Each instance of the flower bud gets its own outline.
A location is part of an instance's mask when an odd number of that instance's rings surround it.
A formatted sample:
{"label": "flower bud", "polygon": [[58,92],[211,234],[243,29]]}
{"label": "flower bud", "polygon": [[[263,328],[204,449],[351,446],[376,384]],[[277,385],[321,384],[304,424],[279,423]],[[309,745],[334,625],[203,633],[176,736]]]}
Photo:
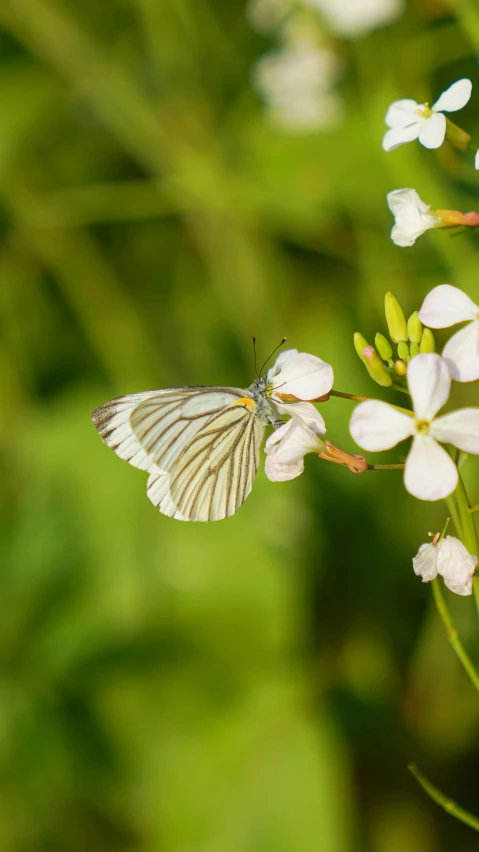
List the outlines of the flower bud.
{"label": "flower bud", "polygon": [[398,345],[398,354],[401,360],[405,361],[406,363],[408,362],[410,357],[408,344],[404,342],[400,342]]}
{"label": "flower bud", "polygon": [[393,342],[397,344],[408,339],[406,322],[404,313],[399,303],[394,295],[390,292],[385,295],[385,314],[390,336]]}
{"label": "flower bud", "polygon": [[418,344],[413,342],[414,343],[411,343],[409,348],[410,350],[410,357],[412,358],[419,354],[420,354],[420,348]]}
{"label": "flower bud", "polygon": [[376,348],[381,358],[385,361],[389,361],[392,357],[393,352],[390,343],[385,336],[378,332],[375,337],[375,342]]}
{"label": "flower bud", "polygon": [[365,338],[358,332],[356,332],[353,339],[356,352],[362,361],[366,364],[366,360],[363,354],[365,349],[369,348],[369,345]]}
{"label": "flower bud", "polygon": [[418,344],[420,343],[423,329],[422,324],[419,319],[417,310],[408,319],[407,325],[407,329],[408,337],[411,343]]}
{"label": "flower bud", "polygon": [[392,383],[392,378],[376,351],[373,346],[367,346],[363,352],[363,360],[370,376],[375,382],[384,387],[389,387]]}
{"label": "flower bud", "polygon": [[407,368],[403,361],[399,360],[395,362],[394,367],[397,374],[397,375],[401,376],[405,376],[407,373]]}
{"label": "flower bud", "polygon": [[429,328],[425,328],[422,335],[420,345],[420,353],[431,353],[435,352],[435,343],[434,336],[432,332]]}
{"label": "flower bud", "polygon": [[446,132],[445,139],[454,147],[461,150],[467,150],[468,146],[471,141],[471,137],[469,134],[446,117]]}

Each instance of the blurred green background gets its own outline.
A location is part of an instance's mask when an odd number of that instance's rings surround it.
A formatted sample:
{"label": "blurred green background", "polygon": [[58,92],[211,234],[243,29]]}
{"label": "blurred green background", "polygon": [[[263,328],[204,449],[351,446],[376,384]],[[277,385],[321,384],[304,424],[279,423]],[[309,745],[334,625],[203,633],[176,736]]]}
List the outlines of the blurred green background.
{"label": "blurred green background", "polygon": [[[386,397],[369,379],[352,347],[352,332],[385,332],[382,304],[385,291],[393,290],[409,315],[432,287],[447,280],[479,299],[479,242],[474,232],[452,240],[448,232],[429,232],[410,250],[392,245],[386,192],[411,185],[433,208],[477,209],[479,181],[470,154],[425,151],[417,142],[385,155],[380,146],[389,101],[403,96],[432,101],[459,76],[473,79],[473,97],[456,120],[479,138],[479,2],[415,0],[390,24],[345,40],[315,9],[301,10],[303,26],[324,37],[340,64],[335,90],[344,106],[333,129],[289,132],[274,125],[254,84],[254,63],[278,45],[279,34],[254,30],[241,0],[2,0],[0,7],[0,430],[1,434],[0,741],[0,849],[5,852],[424,852],[479,849],[476,835],[432,804],[406,769],[412,759],[445,791],[477,814],[479,700],[453,654],[432,604],[430,590],[413,575],[411,557],[444,520],[444,506],[422,504],[407,495],[396,471],[359,475],[308,457],[304,477],[288,483],[269,483],[261,469],[252,495],[234,518],[213,525],[181,524],[159,515],[145,496],[146,476],[118,460],[102,443],[89,419],[94,407],[121,393],[185,384],[248,385],[254,377],[251,336],[265,356],[285,334],[289,344],[333,363],[337,390]],[[355,453],[347,427],[352,403],[335,398],[322,407],[331,441]],[[473,656],[478,634],[472,602],[444,592]],[[467,473],[472,500],[479,503],[478,464],[470,461]],[[477,403],[477,387],[457,391],[455,402]]]}

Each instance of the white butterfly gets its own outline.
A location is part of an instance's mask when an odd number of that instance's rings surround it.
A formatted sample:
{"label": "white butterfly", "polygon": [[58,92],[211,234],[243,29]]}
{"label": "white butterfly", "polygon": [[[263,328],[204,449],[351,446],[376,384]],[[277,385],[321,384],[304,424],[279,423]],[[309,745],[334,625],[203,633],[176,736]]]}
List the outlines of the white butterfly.
{"label": "white butterfly", "polygon": [[113,399],[93,411],[92,419],[103,440],[121,458],[137,468],[148,471],[147,496],[163,514],[181,520],[211,521],[223,519],[235,513],[250,493],[259,463],[261,442],[267,424],[278,425],[282,413],[291,413],[295,406],[281,401],[284,395],[298,399],[314,399],[328,392],[332,384],[332,368],[315,356],[288,350],[280,355],[266,377],[259,376],[247,390],[228,387],[184,387],[133,394]]}

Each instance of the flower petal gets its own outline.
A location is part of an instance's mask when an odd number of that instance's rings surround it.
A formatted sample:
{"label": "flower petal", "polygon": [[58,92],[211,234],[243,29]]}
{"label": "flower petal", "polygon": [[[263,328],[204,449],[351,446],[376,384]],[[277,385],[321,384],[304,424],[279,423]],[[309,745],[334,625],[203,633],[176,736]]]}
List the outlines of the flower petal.
{"label": "flower petal", "polygon": [[418,138],[422,124],[424,120],[420,119],[416,123],[404,128],[394,128],[387,131],[384,135],[382,145],[384,150],[388,152],[403,144],[410,142]]}
{"label": "flower petal", "polygon": [[465,408],[445,415],[433,421],[430,427],[430,434],[437,440],[445,444],[449,443],[465,452],[479,455],[479,408]]}
{"label": "flower petal", "polygon": [[443,284],[434,288],[426,297],[419,312],[419,318],[424,325],[430,328],[446,328],[461,322],[475,318],[479,312],[479,307],[460,289],[448,284]]}
{"label": "flower petal", "polygon": [[472,580],[477,562],[477,557],[469,552],[460,540],[452,536],[445,536],[447,537],[439,541],[437,546],[438,554],[437,563],[438,573],[442,575],[446,585],[451,591],[461,595],[468,595],[472,593]]}
{"label": "flower petal", "polygon": [[414,434],[415,428],[413,417],[402,413],[386,403],[374,400],[369,400],[357,406],[352,415],[349,426],[352,437],[359,446],[368,451],[379,451],[389,449]]}
{"label": "flower petal", "polygon": [[417,122],[417,115],[416,111],[420,105],[414,99],[402,99],[392,102],[385,116],[385,122],[389,128],[403,128]]}
{"label": "flower petal", "polygon": [[451,112],[456,111],[464,107],[470,99],[472,91],[472,81],[464,77],[453,84],[441,94],[437,101],[432,106],[433,111],[442,111]]}
{"label": "flower petal", "polygon": [[453,378],[459,382],[468,382],[477,380],[479,377],[479,321],[474,321],[453,335],[446,344],[442,353]]}
{"label": "flower petal", "polygon": [[422,577],[424,583],[433,580],[437,576],[438,570],[437,566],[438,556],[438,550],[431,542],[421,545],[418,552],[412,561],[415,574]]}
{"label": "flower petal", "polygon": [[304,455],[311,452],[320,453],[324,446],[324,442],[319,439],[314,432],[305,425],[303,421],[298,418],[293,418],[282,426],[269,438],[265,447],[268,456],[265,465],[265,473],[271,481],[285,481],[299,476],[304,471]]}
{"label": "flower petal", "polygon": [[416,190],[412,188],[404,188],[391,191],[387,195],[387,201],[390,211],[396,216],[409,212],[410,209],[418,210],[423,213],[428,213],[430,206],[421,200]]}
{"label": "flower petal", "polygon": [[301,400],[310,400],[323,396],[328,393],[332,386],[334,378],[332,366],[317,357],[306,353],[297,353],[281,364],[279,371],[267,377],[274,385],[273,399],[281,401],[281,395],[293,396]]}
{"label": "flower petal", "polygon": [[289,349],[280,353],[276,359],[272,367],[268,370],[267,375],[268,382],[272,377],[278,373],[287,360],[298,354],[298,349]]}
{"label": "flower petal", "polygon": [[303,422],[317,435],[324,435],[326,432],[326,425],[322,416],[317,410],[312,403],[307,402],[293,403],[274,403],[281,414],[285,414],[298,419]]}
{"label": "flower petal", "polygon": [[419,132],[419,140],[422,145],[429,149],[435,149],[441,146],[444,141],[446,130],[446,117],[441,113],[433,113],[430,118],[425,119],[423,122]]}
{"label": "flower petal", "polygon": [[476,153],[474,162],[475,168],[477,171],[479,168],[479,149]]}
{"label": "flower petal", "polygon": [[414,410],[417,420],[430,422],[447,400],[450,392],[451,378],[447,364],[442,357],[435,353],[427,353],[418,355],[410,361],[407,372],[408,387],[412,398]]}
{"label": "flower petal", "polygon": [[427,501],[433,501],[445,498],[455,490],[458,480],[457,469],[448,453],[430,436],[425,434],[417,434],[414,439],[411,450],[407,458],[404,476],[404,483],[407,491],[417,498]]}

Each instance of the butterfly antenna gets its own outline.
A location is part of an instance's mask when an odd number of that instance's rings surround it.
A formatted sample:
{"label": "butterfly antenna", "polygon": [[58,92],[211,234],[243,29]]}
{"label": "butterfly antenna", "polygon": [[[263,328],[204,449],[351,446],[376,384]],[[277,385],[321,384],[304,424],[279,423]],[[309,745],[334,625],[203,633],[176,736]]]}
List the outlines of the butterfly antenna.
{"label": "butterfly antenna", "polygon": [[252,341],[253,341],[254,359],[254,366],[257,378],[259,377],[258,369],[257,368],[257,362],[256,341],[256,337],[253,336]]}
{"label": "butterfly antenna", "polygon": [[285,336],[281,341],[275,348],[265,361],[262,366],[259,374],[261,375],[265,366],[271,359],[276,352],[283,346],[287,339]]}

